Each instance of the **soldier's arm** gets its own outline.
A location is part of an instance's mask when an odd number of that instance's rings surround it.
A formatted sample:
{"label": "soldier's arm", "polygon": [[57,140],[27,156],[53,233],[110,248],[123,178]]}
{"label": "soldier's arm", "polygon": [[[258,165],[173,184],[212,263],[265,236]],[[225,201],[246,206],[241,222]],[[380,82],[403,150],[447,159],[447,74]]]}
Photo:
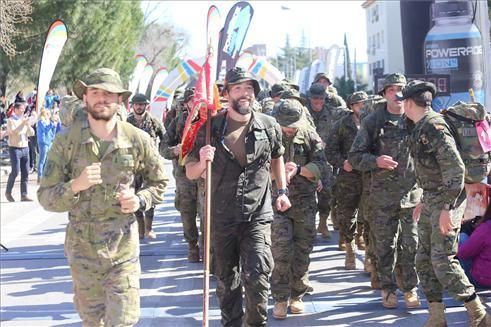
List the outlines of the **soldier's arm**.
{"label": "soldier's arm", "polygon": [[142,135],[143,153],[143,158],[140,159],[145,163],[142,174],[145,187],[139,190],[136,194],[144,198],[145,203],[145,207],[144,211],[149,210],[154,205],[162,202],[165,191],[169,181],[164,168],[164,163],[155,146],[153,146],[152,141],[147,134]]}
{"label": "soldier's arm", "polygon": [[342,157],[340,149],[341,148],[340,143],[340,130],[341,121],[335,122],[335,124],[329,134],[327,139],[328,141],[325,145],[325,156],[327,160],[330,164],[336,168],[342,168],[344,163],[345,158]]}
{"label": "soldier's arm", "polygon": [[40,186],[37,192],[38,199],[42,207],[47,211],[60,212],[69,211],[74,204],[78,201],[79,197],[72,190],[73,179],[67,174],[66,165],[69,159],[66,157],[64,152],[69,148],[65,137],[56,137],[48,154],[44,171]]}
{"label": "soldier's arm", "polygon": [[[332,166],[327,162],[325,155],[324,147],[320,138],[316,132],[312,131],[311,144],[311,152],[310,156],[312,160],[301,169],[307,169],[312,174],[312,178],[309,179],[316,183],[322,176],[324,180],[331,180],[333,172]],[[326,184],[325,187],[329,187]]]}
{"label": "soldier's arm", "polygon": [[373,146],[373,142],[372,138],[374,134],[376,119],[375,115],[369,115],[366,119],[362,121],[361,126],[355,138],[351,148],[348,154],[348,161],[350,162],[354,169],[361,171],[369,171],[377,169],[377,156],[371,153]]}
{"label": "soldier's arm", "polygon": [[177,121],[174,119],[169,125],[163,138],[162,142],[161,153],[163,157],[169,160],[175,159],[179,157],[180,156],[175,154],[176,150],[175,150],[178,145],[178,140],[176,132],[176,125]]}
{"label": "soldier's arm", "polygon": [[440,188],[444,204],[454,204],[462,191],[464,187],[465,166],[461,158],[454,140],[449,131],[441,125],[436,126],[432,125],[430,130],[428,133],[428,138],[435,154],[435,158],[441,170],[442,184]]}
{"label": "soldier's arm", "polygon": [[192,180],[200,178],[206,168],[206,163],[201,160],[200,154],[200,150],[205,144],[205,139],[206,125],[203,125],[199,130],[195,141],[191,150],[185,159],[186,175],[187,178]]}

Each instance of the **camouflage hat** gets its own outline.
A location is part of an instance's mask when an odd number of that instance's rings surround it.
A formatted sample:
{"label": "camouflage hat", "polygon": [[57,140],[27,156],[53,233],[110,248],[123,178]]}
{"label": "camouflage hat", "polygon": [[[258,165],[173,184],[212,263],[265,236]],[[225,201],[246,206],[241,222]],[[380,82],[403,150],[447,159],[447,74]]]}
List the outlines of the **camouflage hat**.
{"label": "camouflage hat", "polygon": [[303,98],[299,91],[295,89],[288,89],[281,93],[281,99],[295,99],[299,101],[302,105],[306,105],[307,102],[305,98]]}
{"label": "camouflage hat", "polygon": [[419,80],[412,80],[414,81],[410,81],[402,91],[402,94],[398,94],[396,95],[396,99],[400,101],[410,98],[413,96],[422,92],[428,91],[431,92],[434,98],[437,92],[436,86],[432,83]]}
{"label": "camouflage hat", "polygon": [[348,106],[350,106],[353,104],[357,103],[362,102],[368,99],[368,96],[365,92],[361,91],[357,91],[359,92],[355,92],[348,97],[347,102]]}
{"label": "camouflage hat", "polygon": [[313,83],[315,84],[312,84],[308,92],[308,97],[324,97],[324,99],[327,95],[326,93],[326,89],[323,85],[318,83]]}
{"label": "camouflage hat", "polygon": [[138,93],[134,95],[131,100],[131,103],[136,104],[136,103],[141,104],[148,104],[150,103],[145,95],[141,93]]}
{"label": "camouflage hat", "polygon": [[283,79],[281,82],[281,83],[286,84],[289,88],[296,89],[298,91],[300,90],[299,85],[296,84],[292,81],[287,79]]}
{"label": "camouflage hat", "polygon": [[294,128],[298,128],[304,125],[303,117],[303,108],[302,104],[298,101],[294,99],[285,99],[280,101],[276,110],[274,116],[281,127],[285,127]]}
{"label": "camouflage hat", "polygon": [[183,101],[184,103],[189,101],[191,98],[195,96],[196,91],[195,87],[190,87],[185,89],[183,97]]}
{"label": "camouflage hat", "polygon": [[227,72],[225,76],[224,86],[224,90],[228,90],[228,86],[231,85],[239,84],[247,81],[251,81],[253,85],[255,95],[257,96],[260,91],[260,87],[258,81],[248,72],[239,67],[235,67]]}
{"label": "camouflage hat", "polygon": [[384,92],[387,87],[395,85],[395,86],[399,86],[403,87],[407,84],[406,77],[402,74],[398,73],[394,73],[394,74],[387,75],[384,80],[383,87],[379,90],[378,94],[382,96]]}
{"label": "camouflage hat", "polygon": [[313,83],[318,83],[320,79],[325,79],[330,83],[328,84],[332,84],[332,83],[330,79],[327,74],[328,73],[320,72],[315,75]]}
{"label": "camouflage hat", "polygon": [[131,92],[125,89],[118,73],[111,69],[107,68],[99,68],[94,71],[86,76],[85,81],[80,80],[76,80],[73,85],[73,90],[75,94],[79,99],[83,99],[83,95],[84,95],[88,87],[101,89],[113,93],[117,93],[122,95],[124,101],[130,97]]}
{"label": "camouflage hat", "polygon": [[282,93],[288,88],[290,87],[284,83],[276,83],[271,87],[270,96],[272,97],[281,96]]}

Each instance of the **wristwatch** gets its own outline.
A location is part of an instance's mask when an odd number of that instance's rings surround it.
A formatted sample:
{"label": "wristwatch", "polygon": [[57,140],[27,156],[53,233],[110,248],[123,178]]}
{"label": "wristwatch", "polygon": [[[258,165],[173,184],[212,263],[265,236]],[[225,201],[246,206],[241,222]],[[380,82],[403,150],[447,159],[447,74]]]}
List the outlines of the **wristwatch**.
{"label": "wristwatch", "polygon": [[278,193],[277,191],[278,196],[280,195],[284,195],[288,196],[289,195],[289,191],[288,188],[282,188],[278,189]]}
{"label": "wristwatch", "polygon": [[443,210],[447,210],[449,211],[454,209],[455,208],[453,204],[451,204],[445,203],[443,206]]}
{"label": "wristwatch", "polygon": [[139,209],[137,210],[144,210],[146,206],[146,202],[144,198],[145,197],[140,196],[142,195],[137,195],[137,196],[139,199]]}

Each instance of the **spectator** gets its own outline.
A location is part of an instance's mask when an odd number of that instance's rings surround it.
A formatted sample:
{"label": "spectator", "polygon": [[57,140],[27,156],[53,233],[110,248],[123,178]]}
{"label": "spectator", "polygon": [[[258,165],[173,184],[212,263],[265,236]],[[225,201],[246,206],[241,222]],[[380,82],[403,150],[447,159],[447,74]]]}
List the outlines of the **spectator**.
{"label": "spectator", "polygon": [[489,205],[484,215],[472,232],[472,229],[464,231],[460,234],[461,238],[459,242],[458,257],[470,282],[477,288],[491,288],[491,282],[491,256],[491,205]]}
{"label": "spectator", "polygon": [[26,103],[26,99],[25,98],[22,90],[21,90],[16,94],[14,102],[17,103]]}
{"label": "spectator", "polygon": [[52,90],[54,89],[50,89],[47,93],[45,97],[45,108],[52,109],[53,109],[54,104],[56,101],[59,105],[60,99],[60,97]]}
{"label": "spectator", "polygon": [[42,109],[41,112],[40,117],[37,123],[37,143],[39,151],[38,168],[38,182],[39,182],[43,174],[44,167],[46,160],[48,152],[52,144],[56,134],[59,129],[61,124],[59,118],[58,112],[54,112],[52,116],[51,113],[48,109]]}
{"label": "spectator", "polygon": [[24,115],[25,107],[25,103],[15,103],[14,108],[14,113],[12,117],[7,120],[7,129],[9,150],[11,165],[11,171],[8,179],[5,197],[10,202],[16,202],[12,195],[12,191],[15,180],[20,170],[21,174],[21,201],[33,201],[28,196],[27,187],[29,168],[29,157],[28,136],[32,135],[34,131],[30,124],[30,118]]}

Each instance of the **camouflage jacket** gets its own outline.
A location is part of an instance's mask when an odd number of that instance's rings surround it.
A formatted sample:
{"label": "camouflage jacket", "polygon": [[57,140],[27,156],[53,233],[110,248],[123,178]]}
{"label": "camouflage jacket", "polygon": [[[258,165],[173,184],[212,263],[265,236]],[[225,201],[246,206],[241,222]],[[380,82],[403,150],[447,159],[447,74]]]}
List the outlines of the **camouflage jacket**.
{"label": "camouflage jacket", "polygon": [[181,142],[185,124],[188,116],[188,111],[184,110],[169,124],[163,139],[162,146],[162,155],[167,159],[173,161],[173,173],[175,178],[181,177],[185,178],[185,167],[178,164],[179,156],[180,155],[176,155],[174,151]]}
{"label": "camouflage jacket", "polygon": [[325,105],[323,109],[319,112],[314,111],[310,107],[308,108],[314,122],[317,132],[321,138],[325,145],[328,141],[328,136],[332,128],[337,121],[350,112],[348,109],[341,107],[330,107]]}
{"label": "camouflage jacket", "polygon": [[145,112],[142,121],[139,121],[138,122],[133,112],[127,117],[127,122],[140,129],[146,132],[152,139],[159,149],[160,145],[164,138],[164,129],[162,123],[160,123],[158,119],[153,116],[148,112]]}
{"label": "camouflage jacket", "polygon": [[347,115],[339,120],[333,127],[328,137],[328,141],[325,147],[326,158],[333,167],[337,169],[342,169],[345,161],[348,157],[348,153],[350,149],[358,131],[358,128],[353,120],[354,113],[352,111],[351,114]]}
{"label": "camouflage jacket", "polygon": [[428,111],[422,119],[416,123],[415,127],[411,134],[410,143],[410,150],[414,159],[418,183],[423,189],[425,194],[430,193],[437,194],[441,201],[447,204],[455,204],[457,199],[462,191],[464,186],[464,182],[465,166],[460,156],[454,139],[451,134],[448,126],[443,118],[440,114],[433,111]]}
{"label": "camouflage jacket", "polygon": [[[419,202],[422,190],[417,187],[413,160],[409,152],[409,137],[410,133],[406,121],[405,115],[399,118],[397,123],[391,120],[391,116],[386,108],[383,110],[378,110],[369,115],[362,121],[361,126],[354,140],[351,148],[348,154],[348,160],[352,164],[353,168],[362,171],[371,171],[372,175],[371,188],[371,193],[376,193],[387,198],[394,202],[399,202],[402,208],[412,207]],[[383,169],[377,167],[376,159],[381,155],[391,156],[393,160],[398,162],[397,168],[393,170]]]}
{"label": "camouflage jacket", "polygon": [[[48,156],[44,173],[38,193],[39,203],[48,211],[60,212],[69,211],[69,222],[79,222],[98,223],[103,221],[124,220],[133,219],[134,214],[123,214],[117,197],[122,188],[134,186],[134,178],[136,174],[142,174],[146,186],[137,193],[144,198],[146,211],[154,204],[161,203],[168,180],[164,170],[163,160],[147,134],[127,123],[119,120],[116,124],[116,136],[112,141],[104,154],[98,154],[97,147],[89,128],[88,120],[77,122],[66,130],[62,131],[55,139]],[[101,172],[103,183],[92,187],[75,195],[70,188],[74,179],[80,175],[84,168],[95,162],[101,162]]]}
{"label": "camouflage jacket", "polygon": [[[323,176],[327,176],[330,181],[332,174],[332,167],[327,163],[324,152],[322,141],[313,128],[307,126],[304,128],[300,129],[292,139],[288,139],[283,136],[283,146],[285,147],[284,162],[294,162],[298,165],[304,166],[314,175],[315,180],[310,180],[302,176],[294,176],[290,182],[289,187],[290,198],[294,198],[300,196],[315,196],[317,181]],[[323,185],[327,188],[331,185]]]}
{"label": "camouflage jacket", "polygon": [[331,107],[342,107],[346,108],[346,104],[342,97],[336,94],[329,92],[325,92],[329,95],[326,98],[326,105],[330,106]]}

